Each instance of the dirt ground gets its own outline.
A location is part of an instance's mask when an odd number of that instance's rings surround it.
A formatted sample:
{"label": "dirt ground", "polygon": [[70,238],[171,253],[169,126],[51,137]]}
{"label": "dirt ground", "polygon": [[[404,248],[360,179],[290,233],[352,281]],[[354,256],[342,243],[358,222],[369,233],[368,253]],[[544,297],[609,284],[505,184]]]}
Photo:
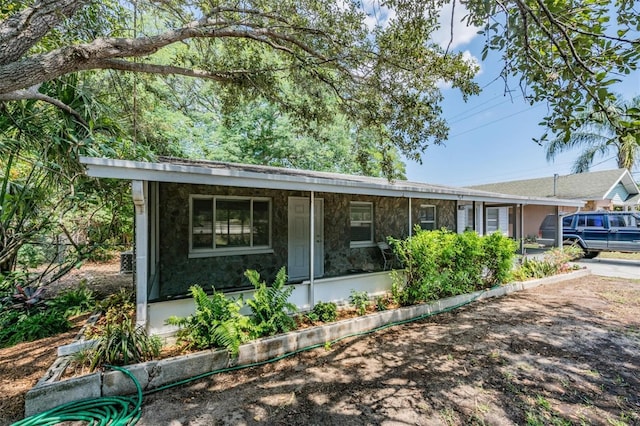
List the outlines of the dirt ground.
{"label": "dirt ground", "polygon": [[[55,361],[57,347],[66,344],[71,343],[83,325],[82,321],[86,316],[73,321],[74,328],[67,333],[33,342],[24,343],[8,348],[0,349],[0,425],[5,425],[22,419],[24,411],[24,396],[38,381]],[[94,292],[98,298],[103,298],[110,294],[118,292],[120,288],[133,288],[132,275],[119,274],[119,262],[114,261],[109,263],[91,263],[85,264],[79,269],[75,269],[46,290],[45,297],[52,297],[57,293],[77,286],[81,281],[86,280],[87,284]]]}
{"label": "dirt ground", "polygon": [[[576,424],[611,425],[640,425],[640,279],[634,281],[591,276],[586,278],[540,287],[501,298],[478,302],[450,313],[341,341],[328,349],[316,349],[270,364],[218,375],[145,396],[140,425],[241,425],[262,424],[359,425],[364,424],[415,425],[553,425]],[[60,339],[46,340],[0,351],[0,424],[7,424],[20,418],[23,393],[35,382],[49,365]]]}

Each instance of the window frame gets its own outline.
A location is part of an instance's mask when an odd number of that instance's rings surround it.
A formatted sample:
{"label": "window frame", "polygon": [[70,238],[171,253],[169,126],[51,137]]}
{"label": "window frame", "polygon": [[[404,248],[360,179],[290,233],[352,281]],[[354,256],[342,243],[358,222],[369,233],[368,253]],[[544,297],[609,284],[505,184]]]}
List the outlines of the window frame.
{"label": "window frame", "polygon": [[[424,230],[437,230],[437,206],[433,204],[421,204],[419,207],[419,220],[420,228]],[[428,208],[433,208],[433,220],[428,220],[424,219],[420,213],[424,210],[426,212]],[[432,223],[434,228],[429,229],[424,227],[423,224],[427,224]],[[426,214],[424,217],[426,218]]]}
{"label": "window frame", "polygon": [[[366,201],[351,201],[349,207],[350,207],[349,211],[350,243],[350,248],[355,248],[370,247],[375,246],[375,229],[374,225],[375,221],[374,210],[374,203]],[[355,222],[360,223],[365,223],[370,222],[370,240],[361,240],[355,241],[351,240],[351,235],[353,226]],[[370,209],[371,217],[371,221],[353,221],[351,217],[352,213],[352,208],[357,206],[360,207],[364,206],[368,206]]]}
{"label": "window frame", "polygon": [[[486,234],[490,234],[501,231],[500,224],[500,208],[498,207],[487,207],[485,212]],[[491,230],[490,231],[489,220],[493,221],[495,219],[489,219],[489,211],[491,210],[496,212],[495,223],[495,229]]]}
{"label": "window frame", "polygon": [[[189,225],[188,229],[189,237],[189,258],[224,256],[251,254],[273,253],[272,241],[273,219],[273,202],[271,197],[238,196],[190,194],[189,199]],[[249,208],[250,222],[249,227],[251,231],[249,246],[223,247],[216,247],[216,224],[217,202],[226,200],[235,201],[249,201]],[[193,248],[193,216],[194,200],[207,200],[211,202],[212,212],[212,242],[211,247],[197,248]],[[254,245],[254,202],[268,202],[268,244],[264,245]]]}

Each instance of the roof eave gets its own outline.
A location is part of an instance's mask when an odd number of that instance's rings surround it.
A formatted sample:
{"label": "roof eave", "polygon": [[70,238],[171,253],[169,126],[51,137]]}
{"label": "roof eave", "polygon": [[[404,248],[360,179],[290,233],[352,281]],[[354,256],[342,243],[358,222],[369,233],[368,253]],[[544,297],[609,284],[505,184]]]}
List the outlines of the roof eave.
{"label": "roof eave", "polygon": [[92,177],[165,182],[246,187],[266,189],[295,190],[349,194],[420,198],[428,197],[437,199],[479,201],[494,203],[505,203],[566,206],[571,207],[582,207],[585,203],[581,200],[569,200],[516,196],[448,187],[420,187],[404,181],[380,183],[376,182],[363,182],[345,179],[329,179],[322,177],[296,176],[223,169],[213,169],[196,165],[191,166],[89,157],[81,157],[80,162],[86,166],[88,175]]}

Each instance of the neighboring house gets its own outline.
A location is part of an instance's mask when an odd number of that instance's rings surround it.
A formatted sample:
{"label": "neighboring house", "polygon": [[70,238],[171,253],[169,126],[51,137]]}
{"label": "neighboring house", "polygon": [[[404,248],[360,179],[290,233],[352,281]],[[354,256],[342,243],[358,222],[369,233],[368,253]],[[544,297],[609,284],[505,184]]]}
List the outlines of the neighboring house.
{"label": "neighboring house", "polygon": [[[311,309],[317,301],[346,301],[351,290],[366,291],[371,295],[383,293],[391,288],[390,272],[383,270],[384,261],[377,243],[390,237],[403,238],[411,234],[416,225],[424,229],[446,229],[461,232],[468,228],[484,234],[498,228],[492,208],[510,206],[516,212],[525,204],[577,208],[584,204],[580,201],[514,196],[467,189],[366,177],[248,165],[164,158],[155,163],[82,157],[88,176],[131,180],[135,214],[135,242],[137,321],[155,335],[172,332],[164,321],[171,315],[186,316],[193,312],[194,305],[188,294],[190,285],[199,284],[206,289],[214,288],[233,295],[251,296],[252,288],[242,274],[248,269],[256,269],[267,282],[271,282],[279,268],[286,265],[290,284],[295,286],[291,301],[303,310]],[[512,228],[516,235],[523,225],[514,214]]]}
{"label": "neighboring house", "polygon": [[[548,197],[564,199],[584,200],[586,204],[581,210],[635,210],[640,208],[640,189],[627,169],[608,170],[567,175],[561,176],[557,175],[549,177],[470,186],[467,188],[521,196],[540,197]],[[524,236],[536,236],[540,225],[547,214],[568,213],[576,210],[561,206],[557,209],[551,206],[525,205],[524,210]]]}

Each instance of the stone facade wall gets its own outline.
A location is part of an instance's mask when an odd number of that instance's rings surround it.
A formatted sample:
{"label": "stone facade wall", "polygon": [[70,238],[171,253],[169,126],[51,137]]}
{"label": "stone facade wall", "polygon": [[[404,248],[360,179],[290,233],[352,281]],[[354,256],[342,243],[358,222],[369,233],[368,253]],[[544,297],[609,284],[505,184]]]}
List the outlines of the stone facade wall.
{"label": "stone facade wall", "polygon": [[[198,284],[208,290],[212,284],[218,290],[229,290],[250,285],[243,274],[246,269],[256,269],[267,282],[271,282],[279,268],[288,264],[288,196],[307,197],[308,193],[297,191],[284,191],[204,185],[189,185],[163,182],[159,186],[159,279],[161,299],[186,295],[191,285]],[[195,258],[189,258],[189,194],[226,196],[271,197],[272,216],[271,235],[273,253],[263,254],[230,255]],[[398,198],[326,193],[317,193],[315,197],[324,199],[324,276],[337,276],[351,272],[380,270],[383,264],[382,257],[377,246],[350,249],[350,201],[373,202],[375,241],[385,241],[387,237],[405,238],[409,233],[408,216],[408,198]],[[417,219],[420,204],[436,205],[437,228],[446,227],[454,231],[456,226],[455,201],[412,199],[412,218]]]}

